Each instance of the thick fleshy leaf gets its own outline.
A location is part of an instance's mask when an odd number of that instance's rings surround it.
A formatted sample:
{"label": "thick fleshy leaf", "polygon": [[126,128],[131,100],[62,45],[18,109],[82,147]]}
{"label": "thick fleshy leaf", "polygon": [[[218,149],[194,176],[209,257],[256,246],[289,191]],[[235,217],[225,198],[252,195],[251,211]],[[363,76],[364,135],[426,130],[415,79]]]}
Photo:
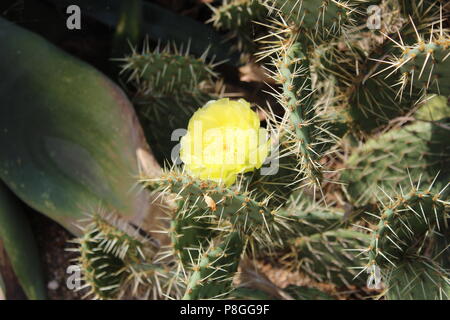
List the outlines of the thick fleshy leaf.
{"label": "thick fleshy leaf", "polygon": [[40,37],[0,18],[0,73],[2,77],[0,81],[0,151],[0,178],[29,206],[49,216],[70,230],[76,232],[73,221],[83,216],[83,212],[101,207],[114,210],[127,217],[146,214],[149,206],[147,196],[136,187],[138,171],[137,153],[147,152],[148,148],[132,106],[122,91],[111,81],[92,67],[65,53]]}
{"label": "thick fleshy leaf", "polygon": [[[20,204],[13,194],[0,182],[0,238],[5,248],[14,272],[18,279],[24,291],[29,299],[46,299],[46,291],[45,284],[37,248],[31,227],[23,210]],[[6,290],[3,282],[0,278],[0,301],[2,298],[2,293],[6,296]]]}

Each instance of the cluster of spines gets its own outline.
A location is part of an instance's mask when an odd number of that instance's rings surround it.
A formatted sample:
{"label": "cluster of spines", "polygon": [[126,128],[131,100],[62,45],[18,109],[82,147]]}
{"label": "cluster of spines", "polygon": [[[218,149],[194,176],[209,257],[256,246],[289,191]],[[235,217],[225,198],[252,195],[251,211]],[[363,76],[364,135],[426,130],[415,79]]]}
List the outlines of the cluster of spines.
{"label": "cluster of spines", "polygon": [[257,47],[254,41],[255,35],[259,33],[262,28],[256,23],[263,21],[267,15],[267,10],[260,0],[224,0],[220,7],[217,8],[207,4],[212,11],[212,18],[206,22],[208,23],[212,23],[216,29],[230,31],[226,38],[231,39],[237,39],[237,46],[233,46],[232,49],[236,49],[243,54],[241,54],[241,62],[247,62],[251,57],[251,55],[257,51]]}
{"label": "cluster of spines", "polygon": [[78,259],[78,265],[81,269],[83,273],[83,280],[85,284],[80,289],[90,288],[84,297],[91,297],[94,299],[111,299],[119,296],[120,287],[126,276],[124,273],[124,265],[120,260],[112,255],[108,255],[95,248],[95,242],[89,237],[93,234],[86,232],[83,237],[79,239],[79,246],[80,256]]}
{"label": "cluster of spines", "polygon": [[279,56],[273,63],[276,68],[272,75],[277,82],[282,86],[282,91],[275,95],[283,108],[285,109],[285,115],[280,124],[280,140],[284,151],[289,153],[295,154],[299,160],[299,174],[305,173],[305,177],[300,177],[299,181],[306,180],[306,184],[320,185],[322,177],[321,174],[321,165],[318,160],[321,157],[315,149],[318,149],[316,140],[319,129],[315,128],[313,91],[311,81],[309,63],[304,51],[303,45],[298,40],[299,34],[290,34],[292,38],[286,41],[284,50],[279,53]]}
{"label": "cluster of spines", "polygon": [[339,287],[344,286],[349,287],[355,284],[355,277],[358,273],[356,268],[364,266],[364,261],[352,252],[356,247],[367,245],[371,238],[366,234],[355,230],[337,229],[320,232],[303,236],[292,237],[289,241],[285,249],[279,251],[285,253],[276,259],[292,271],[301,272],[309,276],[315,281],[332,283]]}
{"label": "cluster of spines", "polygon": [[417,1],[403,0],[399,1],[401,12],[404,16],[409,17],[409,16],[413,17],[417,25],[417,29],[427,28],[443,17],[447,18],[450,12],[450,3],[444,0],[423,0]]}
{"label": "cluster of spines", "polygon": [[362,206],[376,202],[380,199],[386,198],[385,193],[381,191],[380,187],[389,193],[399,187],[409,187],[409,180],[417,181],[420,175],[422,182],[431,183],[438,174],[438,186],[448,176],[449,160],[450,151],[446,145],[447,130],[440,127],[438,123],[419,122],[398,129],[394,129],[380,136],[369,140],[363,145],[356,149],[345,163],[346,171],[342,174],[341,179],[344,184],[344,191],[355,206]]}
{"label": "cluster of spines", "polygon": [[348,224],[343,211],[321,206],[312,200],[306,200],[307,195],[301,193],[295,197],[291,197],[292,201],[288,207],[279,210],[278,214],[286,218],[288,227],[275,231],[272,236],[274,240],[269,247],[265,246],[258,247],[260,255],[271,258],[275,262],[284,266],[289,270],[307,275],[315,281],[332,283],[338,286],[349,286],[353,284],[356,271],[348,268],[349,265],[356,266],[363,266],[363,260],[355,257],[351,250],[361,245],[368,244],[370,237],[366,234],[357,231],[346,229]]}
{"label": "cluster of spines", "polygon": [[[440,31],[432,31],[433,34],[439,34],[438,38],[443,39],[447,38],[445,30],[442,26],[445,20],[441,13],[439,17],[439,4],[434,4],[433,10],[421,3],[419,6],[424,9],[428,18],[433,11],[431,20],[425,24],[415,25],[416,17],[410,23],[408,15],[398,21],[400,30],[398,34],[387,35],[383,32],[390,32],[388,28],[382,32],[382,42],[377,32],[373,32],[367,35],[366,39],[360,39],[361,33],[357,32],[348,34],[329,43],[314,42],[312,70],[318,77],[317,87],[326,80],[336,84],[333,88],[336,92],[333,103],[347,115],[350,130],[359,135],[366,136],[391,124],[392,119],[406,114],[423,101],[425,91],[418,89],[410,90],[409,73],[405,73],[401,79],[391,76],[386,77],[386,70],[378,71],[380,63],[386,62],[386,57],[398,55],[403,49],[408,50],[408,46],[404,44],[416,41],[420,41],[419,32],[429,31],[430,27],[439,26]],[[384,4],[379,8],[383,8],[382,26],[386,15],[398,9],[398,5],[389,5],[384,8]],[[377,4],[375,0],[361,3],[363,12],[366,5]],[[435,80],[433,89],[427,92],[438,92]],[[393,58],[388,63],[398,62],[402,58]],[[405,85],[410,92],[409,96],[404,95]],[[427,68],[431,68],[431,58]],[[446,92],[444,87],[444,91],[439,88],[439,92]],[[444,84],[439,87],[445,86],[445,81],[440,81]],[[440,56],[441,61],[446,57]],[[419,36],[419,40],[413,39]],[[436,17],[436,7],[438,13]],[[414,6],[418,5],[415,1]]]}
{"label": "cluster of spines", "polygon": [[[293,23],[299,28],[303,29],[305,34],[306,32],[316,39],[330,39],[350,32],[365,15],[365,10],[368,4],[376,1],[340,0],[324,0],[320,1],[312,0],[265,0],[264,3],[270,11],[274,11],[284,16],[286,20]],[[361,6],[365,7],[360,10]]]}
{"label": "cluster of spines", "polygon": [[[240,194],[239,190],[231,190],[218,183],[206,180],[198,180],[173,169],[157,179],[143,180],[144,184],[161,195],[176,194],[174,199],[178,204],[178,209],[169,216],[170,224],[165,232],[169,235],[171,241],[166,250],[161,251],[158,255],[158,262],[171,257],[178,266],[178,277],[186,288],[182,299],[211,299],[224,298],[233,289],[232,281],[249,238],[259,239],[262,234],[266,235],[266,228],[274,222],[274,216],[260,204],[251,199],[249,194],[245,195]],[[264,240],[270,240],[269,236],[265,236]]]}
{"label": "cluster of spines", "polygon": [[257,200],[269,197],[270,201],[267,202],[267,206],[271,208],[276,208],[283,205],[298,186],[296,182],[298,178],[298,173],[296,169],[298,162],[297,156],[290,154],[279,154],[280,149],[274,148],[273,149],[269,159],[271,163],[276,163],[277,167],[273,173],[275,174],[263,174],[259,171],[256,171],[249,175],[249,188],[255,192],[255,196]]}
{"label": "cluster of spines", "polygon": [[[380,57],[380,51],[384,54],[395,49],[390,43],[380,45],[372,51],[368,49],[364,50],[357,44],[350,41],[343,43],[337,43],[318,46],[312,53],[313,69],[318,78],[317,85],[320,90],[320,84],[330,82],[333,87],[334,94],[331,98],[332,105],[342,114],[352,132],[364,136],[381,127],[388,125],[393,118],[403,115],[412,109],[420,97],[415,95],[409,99],[397,99],[397,92],[394,87],[397,81],[393,78],[375,77],[370,75],[376,72],[378,62],[374,61]],[[330,104],[330,98],[326,101]]]}
{"label": "cluster of spines", "polygon": [[[74,259],[82,273],[84,283],[78,290],[88,289],[85,296],[95,299],[147,298],[151,295],[153,298],[162,297],[165,287],[164,283],[172,283],[170,278],[171,271],[161,266],[153,264],[153,259],[158,249],[156,244],[149,239],[140,235],[139,230],[131,226],[126,222],[120,219],[114,214],[97,213],[79,222],[84,224],[82,237],[70,242],[77,244],[77,248],[70,248],[66,250],[75,252],[80,255]],[[179,284],[175,284],[170,290],[174,288]]]}
{"label": "cluster of spines", "polygon": [[444,269],[436,262],[428,258],[421,256],[414,256],[403,261],[394,268],[389,268],[385,274],[386,284],[385,296],[387,300],[450,300],[450,276],[449,271]]}
{"label": "cluster of spines", "polygon": [[[274,88],[273,95],[284,109],[284,117],[270,112],[267,119],[274,124],[274,136],[279,145],[278,158],[280,164],[284,165],[289,170],[280,170],[279,174],[259,180],[268,186],[268,190],[272,189],[271,184],[283,182],[291,188],[277,188],[281,193],[282,199],[289,195],[289,191],[306,186],[313,186],[315,193],[317,188],[321,191],[322,182],[327,181],[323,176],[325,164],[323,160],[334,151],[333,147],[347,130],[342,118],[340,123],[329,121],[329,105],[330,99],[322,97],[318,92],[312,79],[313,74],[316,70],[310,64],[310,57],[311,49],[309,45],[311,39],[304,35],[299,28],[286,21],[281,15],[271,21],[271,33],[265,37],[258,39],[262,43],[263,49],[259,55],[260,59],[271,58],[271,63],[265,68],[280,88]],[[298,158],[293,165],[293,156]]]}
{"label": "cluster of spines", "polygon": [[180,200],[178,209],[173,213],[171,213],[169,219],[170,223],[166,232],[170,239],[170,243],[167,247],[167,250],[162,249],[158,254],[158,259],[163,259],[170,257],[175,257],[184,273],[185,267],[192,263],[192,261],[197,259],[199,252],[199,248],[206,245],[207,241],[213,238],[218,234],[217,229],[220,229],[219,225],[209,216],[204,214],[204,211],[195,207],[190,207],[191,203],[186,201]]}
{"label": "cluster of spines", "polygon": [[429,239],[433,237],[435,232],[441,232],[448,229],[448,211],[450,203],[444,200],[443,194],[448,185],[447,185],[439,192],[431,192],[432,183],[428,189],[420,189],[419,184],[415,187],[407,194],[402,194],[391,200],[390,204],[383,207],[379,216],[370,213],[370,216],[379,219],[378,224],[371,229],[371,240],[369,246],[361,251],[368,260],[367,264],[363,267],[361,273],[365,271],[379,283],[382,275],[404,263],[413,257],[418,257],[433,251],[432,248],[428,247]]}
{"label": "cluster of spines", "polygon": [[236,228],[244,233],[249,235],[257,231],[268,230],[270,225],[276,220],[276,212],[269,210],[265,204],[269,199],[262,201],[255,201],[250,192],[239,190],[238,186],[235,188],[227,188],[223,184],[207,180],[201,180],[193,177],[185,173],[175,170],[171,170],[162,175],[160,178],[147,180],[143,179],[143,183],[153,189],[158,189],[166,193],[171,193],[176,195],[193,206],[203,211],[203,215],[213,215],[220,219],[227,219]]}
{"label": "cluster of spines", "polygon": [[[198,205],[198,202],[191,202],[190,198],[177,197],[173,199],[177,204],[177,209],[167,212],[169,223],[160,232],[166,233],[169,238],[169,243],[161,248],[154,261],[174,266],[176,277],[179,284],[178,288],[183,292],[173,297],[185,299],[213,299],[225,297],[232,288],[232,280],[239,264],[241,254],[245,246],[246,236],[238,230],[234,230],[226,215],[219,218],[207,208]],[[155,192],[165,191],[160,189]]]}
{"label": "cluster of spines", "polygon": [[225,0],[220,7],[216,8],[210,5],[209,6],[213,13],[211,18],[208,22],[212,23],[215,28],[229,30],[236,30],[242,27],[247,27],[252,21],[263,17],[266,13],[265,7],[261,3],[259,0]]}
{"label": "cluster of spines", "polygon": [[393,56],[389,61],[381,61],[390,65],[379,72],[381,73],[393,69],[386,77],[389,77],[400,73],[401,75],[398,81],[395,85],[399,87],[397,96],[403,97],[405,90],[411,96],[417,91],[425,93],[433,93],[447,96],[450,95],[450,87],[448,83],[450,80],[450,35],[442,28],[436,32],[431,32],[429,38],[427,39],[417,33],[417,42],[410,46],[403,43],[402,38],[399,42],[395,41],[396,45],[401,49],[402,53],[399,57]]}
{"label": "cluster of spines", "polygon": [[289,203],[284,208],[279,210],[277,213],[287,219],[293,234],[285,233],[285,237],[298,236],[306,236],[314,234],[321,233],[338,228],[343,226],[345,222],[344,213],[342,210],[328,206],[329,207],[322,206],[307,198],[307,194],[300,193],[296,196],[291,196]]}
{"label": "cluster of spines", "polygon": [[191,266],[192,272],[189,276],[185,294],[182,298],[186,300],[209,299],[217,299],[225,297],[232,289],[232,284],[234,275],[237,271],[241,255],[244,248],[244,241],[239,232],[233,231],[223,233],[210,241],[206,248],[201,248],[197,259],[193,260],[193,265]]}
{"label": "cluster of spines", "polygon": [[123,59],[122,73],[128,74],[128,81],[133,83],[138,88],[140,92],[155,97],[163,96],[166,94],[189,94],[193,91],[199,90],[200,84],[203,82],[211,83],[218,75],[212,70],[221,62],[207,61],[209,50],[206,50],[203,55],[198,58],[191,56],[189,52],[190,47],[188,43],[185,50],[183,47],[178,48],[170,43],[163,48],[159,45],[153,50],[150,49],[148,42],[145,42],[141,53],[134,49],[131,55]]}

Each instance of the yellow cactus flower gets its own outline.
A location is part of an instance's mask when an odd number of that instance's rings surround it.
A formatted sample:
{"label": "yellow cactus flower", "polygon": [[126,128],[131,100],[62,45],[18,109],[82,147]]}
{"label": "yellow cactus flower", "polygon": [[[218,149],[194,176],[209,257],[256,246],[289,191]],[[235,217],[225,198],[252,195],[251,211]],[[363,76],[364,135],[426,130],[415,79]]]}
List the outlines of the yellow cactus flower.
{"label": "yellow cactus flower", "polygon": [[211,180],[224,183],[229,186],[235,183],[238,174],[248,172],[261,167],[268,154],[269,143],[267,137],[267,132],[264,128],[260,128],[260,122],[257,114],[250,108],[250,104],[243,99],[233,101],[227,98],[215,101],[211,101],[195,112],[188,124],[188,132],[181,140],[180,158],[184,163],[186,171],[193,176],[202,179]]}

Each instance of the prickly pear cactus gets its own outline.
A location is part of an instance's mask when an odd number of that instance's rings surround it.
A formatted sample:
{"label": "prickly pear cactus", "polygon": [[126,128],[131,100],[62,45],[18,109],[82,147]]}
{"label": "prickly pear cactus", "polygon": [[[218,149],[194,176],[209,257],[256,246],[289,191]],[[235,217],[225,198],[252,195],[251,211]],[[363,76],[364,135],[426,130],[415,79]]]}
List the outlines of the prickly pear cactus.
{"label": "prickly pear cactus", "polygon": [[417,38],[417,42],[410,45],[401,45],[402,55],[388,62],[390,65],[387,69],[393,69],[401,74],[401,83],[400,90],[412,93],[413,90],[424,90],[425,92],[439,94],[446,96],[450,95],[450,87],[447,82],[450,76],[448,71],[450,66],[449,58],[450,50],[450,36],[442,31],[441,33],[431,34],[427,40],[421,37]]}
{"label": "prickly pear cactus", "polygon": [[361,251],[367,256],[367,263],[363,270],[369,272],[370,286],[379,287],[381,279],[385,281],[387,292],[386,299],[449,299],[449,287],[448,272],[444,268],[446,256],[445,252],[439,244],[444,234],[448,232],[448,225],[450,202],[444,200],[447,185],[439,192],[432,192],[432,186],[422,188],[418,185],[406,194],[402,193],[392,198],[390,204],[381,209],[379,215],[373,215],[380,220],[372,229],[372,236],[369,246]]}
{"label": "prickly pear cactus", "polygon": [[384,265],[388,263],[394,266],[396,261],[401,260],[405,255],[416,254],[425,236],[430,232],[438,231],[447,229],[447,215],[448,203],[441,199],[441,193],[431,193],[430,188],[423,190],[413,190],[405,195],[400,195],[380,212],[379,223],[374,229],[371,242],[368,248],[369,258],[371,264],[375,264]]}
{"label": "prickly pear cactus", "polygon": [[418,257],[401,263],[398,267],[391,269],[387,275],[386,281],[388,288],[386,298],[389,300],[448,300],[450,293],[450,281],[448,272],[432,261]]}
{"label": "prickly pear cactus", "polygon": [[[142,54],[137,48],[123,60],[123,79],[131,95],[150,144],[165,168],[158,177],[143,174],[135,179],[153,198],[162,199],[166,210],[158,232],[165,235],[163,243],[156,244],[139,234],[130,222],[114,223],[111,217],[94,217],[78,241],[79,263],[92,296],[105,299],[153,297],[183,299],[330,299],[352,290],[366,298],[375,294],[386,299],[449,299],[449,254],[450,110],[448,104],[450,63],[448,5],[442,1],[364,0],[334,1],[298,0],[230,0],[208,4],[212,16],[207,22],[228,36],[231,50],[246,56],[240,63],[250,62],[266,72],[268,92],[256,92],[259,97],[271,97],[267,106],[256,106],[242,99],[220,98],[237,94],[227,91],[228,71],[236,67],[225,62],[220,69],[207,52],[199,57],[189,53],[189,41],[183,49],[161,48],[161,43],[145,42]],[[270,264],[298,277],[306,277],[313,287],[289,285],[282,289],[270,283],[271,293],[239,282],[249,260]],[[172,140],[175,129],[187,129],[179,142]],[[324,283],[335,291],[332,295],[319,290]]]}
{"label": "prickly pear cactus", "polygon": [[438,188],[448,183],[450,154],[450,150],[447,143],[448,131],[439,125],[448,122],[439,122],[433,123],[420,122],[392,130],[378,137],[371,139],[355,151],[346,163],[348,170],[342,174],[342,181],[346,183],[345,189],[353,203],[359,206],[377,202],[377,200],[386,198],[386,194],[400,186],[406,189],[410,187],[411,181],[421,181],[429,184],[436,178],[437,182],[433,187]]}
{"label": "prickly pear cactus", "polygon": [[257,46],[255,43],[255,34],[265,34],[260,30],[264,28],[263,24],[267,16],[268,12],[267,8],[258,0],[225,0],[220,7],[209,6],[212,12],[211,18],[207,22],[212,24],[214,28],[224,31],[228,31],[227,38],[230,39],[236,39],[236,44],[232,46],[232,49],[241,53],[241,59],[243,62],[250,60],[252,55],[257,52]]}
{"label": "prickly pear cactus", "polygon": [[129,299],[133,297],[142,299],[151,297],[155,298],[163,298],[164,295],[178,288],[172,286],[172,270],[154,261],[159,247],[148,238],[140,235],[139,231],[115,215],[97,212],[85,219],[86,225],[83,229],[83,237],[71,241],[77,246],[67,249],[80,254],[76,262],[82,273],[84,284],[77,290],[84,290],[85,296],[95,299]]}
{"label": "prickly pear cactus", "polygon": [[213,77],[217,77],[213,70],[216,65],[212,62],[206,62],[207,51],[199,58],[191,56],[189,50],[189,45],[185,48],[179,48],[168,45],[162,49],[158,47],[152,51],[149,48],[147,43],[141,53],[135,51],[129,56],[123,59],[123,63],[122,72],[128,74],[128,80],[136,83],[140,90],[147,92],[153,96],[177,94],[186,94],[199,87],[202,82],[211,82]]}
{"label": "prickly pear cactus", "polygon": [[189,300],[194,299],[219,298],[228,294],[231,288],[234,273],[236,273],[239,264],[239,260],[243,247],[243,243],[238,232],[233,232],[224,235],[222,238],[216,238],[204,251],[199,253],[200,259],[191,267],[194,271],[189,278],[186,292],[182,299]]}

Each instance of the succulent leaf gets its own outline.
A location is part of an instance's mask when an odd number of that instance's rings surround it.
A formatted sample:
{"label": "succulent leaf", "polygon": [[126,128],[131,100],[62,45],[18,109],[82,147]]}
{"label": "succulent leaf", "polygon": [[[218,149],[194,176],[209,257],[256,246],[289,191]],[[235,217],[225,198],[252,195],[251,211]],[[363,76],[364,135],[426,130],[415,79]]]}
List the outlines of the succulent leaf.
{"label": "succulent leaf", "polygon": [[[0,182],[0,238],[5,248],[14,271],[28,299],[33,300],[41,300],[46,299],[47,294],[43,272],[38,248],[34,238],[33,232],[25,212],[18,201],[10,191]],[[5,289],[0,286],[0,296],[2,291],[5,296]]]}
{"label": "succulent leaf", "polygon": [[71,231],[77,232],[72,223],[82,217],[80,210],[94,208],[100,204],[114,209],[129,218],[148,210],[147,196],[135,188],[135,177],[139,174],[137,150],[149,150],[133,109],[125,94],[112,82],[92,67],[65,53],[40,37],[0,18],[0,40],[2,47],[0,54],[0,72],[10,80],[0,83],[0,145],[4,151],[0,156],[0,178],[28,205],[54,219]]}

